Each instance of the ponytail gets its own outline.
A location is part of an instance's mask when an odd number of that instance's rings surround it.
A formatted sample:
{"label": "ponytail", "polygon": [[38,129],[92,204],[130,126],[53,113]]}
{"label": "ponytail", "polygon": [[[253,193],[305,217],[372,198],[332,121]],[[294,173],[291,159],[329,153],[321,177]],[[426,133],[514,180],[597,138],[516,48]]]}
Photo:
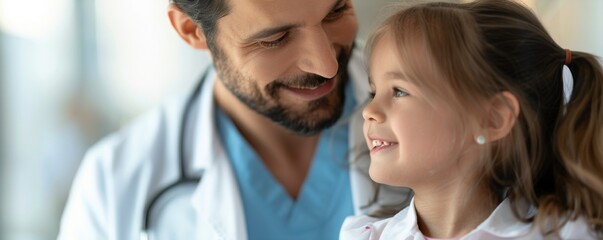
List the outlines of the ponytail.
{"label": "ponytail", "polygon": [[[581,52],[573,52],[574,57],[568,65],[573,75],[573,89],[569,102],[561,111],[565,111],[556,124],[554,135],[554,148],[560,162],[552,168],[556,187],[555,196],[544,196],[539,203],[539,213],[540,218],[554,217],[560,225],[569,220],[573,220],[581,216],[585,217],[589,225],[600,235],[603,231],[603,96],[603,71],[601,65],[593,55]],[[544,224],[548,221],[537,217],[536,221]]]}

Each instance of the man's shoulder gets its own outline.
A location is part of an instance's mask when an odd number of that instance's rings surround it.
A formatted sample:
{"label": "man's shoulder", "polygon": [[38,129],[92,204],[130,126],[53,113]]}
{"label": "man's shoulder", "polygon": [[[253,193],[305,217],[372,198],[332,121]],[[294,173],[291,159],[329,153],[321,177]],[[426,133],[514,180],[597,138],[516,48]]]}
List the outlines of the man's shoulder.
{"label": "man's shoulder", "polygon": [[[138,233],[136,229],[140,229],[143,208],[148,198],[178,178],[178,164],[169,164],[177,159],[177,139],[184,102],[183,98],[170,100],[138,117],[117,131],[103,138],[88,150],[79,168],[63,215],[62,226],[63,239],[69,234],[81,234],[95,236],[117,233],[121,234],[122,238],[129,238]],[[122,228],[126,231],[117,230]]]}
{"label": "man's shoulder", "polygon": [[132,169],[132,167],[149,164],[162,159],[170,159],[171,154],[176,154],[174,150],[178,138],[180,122],[185,101],[184,97],[177,96],[168,100],[159,106],[144,113],[119,129],[103,138],[91,147],[86,154],[87,161],[98,161],[97,164],[109,165],[108,167],[113,170],[126,169]]}

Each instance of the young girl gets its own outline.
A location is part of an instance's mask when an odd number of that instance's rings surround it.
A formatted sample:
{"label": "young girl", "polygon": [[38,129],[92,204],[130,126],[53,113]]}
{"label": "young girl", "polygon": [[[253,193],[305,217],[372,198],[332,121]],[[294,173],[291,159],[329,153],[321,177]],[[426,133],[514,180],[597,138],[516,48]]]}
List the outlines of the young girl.
{"label": "young girl", "polygon": [[412,188],[415,194],[410,206],[384,221],[368,217],[348,217],[342,228],[340,239],[603,239],[603,72],[597,60],[590,54],[563,49],[552,40],[534,14],[520,4],[504,0],[488,0],[463,4],[443,3],[427,3],[404,9],[389,18],[374,34],[369,44],[370,80],[372,99],[363,111],[365,136],[371,154],[370,177],[378,183]]}

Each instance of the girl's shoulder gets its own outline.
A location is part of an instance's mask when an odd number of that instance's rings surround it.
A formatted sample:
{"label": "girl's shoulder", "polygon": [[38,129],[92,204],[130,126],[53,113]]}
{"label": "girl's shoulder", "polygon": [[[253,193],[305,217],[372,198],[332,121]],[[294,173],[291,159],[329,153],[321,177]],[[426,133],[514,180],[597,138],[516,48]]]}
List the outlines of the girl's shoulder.
{"label": "girl's shoulder", "polygon": [[352,240],[350,239],[359,240],[375,240],[379,238],[385,227],[392,218],[381,219],[368,216],[364,215],[356,216],[347,217],[344,222],[341,229],[340,234],[340,240]]}
{"label": "girl's shoulder", "polygon": [[600,239],[603,237],[602,233],[598,233],[599,235],[593,231],[587,221],[585,217],[580,217],[576,219],[568,221],[560,230],[559,234],[562,239]]}
{"label": "girl's shoulder", "polygon": [[[534,222],[526,222],[519,219],[514,214],[509,200],[505,199],[491,214],[490,216],[475,229],[465,236],[463,239],[554,239],[601,239],[601,236],[596,236],[592,230],[584,217],[578,217],[577,219],[569,220],[560,228],[558,233],[553,233],[550,235],[543,235],[542,227]],[[522,201],[518,206],[520,211],[532,216],[538,214],[536,208]],[[551,225],[546,225],[543,229],[550,229]]]}
{"label": "girl's shoulder", "polygon": [[[346,218],[342,226],[340,234],[340,240],[346,240],[350,239],[359,240],[366,240],[389,239],[393,238],[398,239],[408,239],[413,236],[417,235],[421,236],[416,224],[416,218],[414,213],[414,209],[407,207],[391,218],[380,219],[364,215],[358,216],[354,216]],[[399,238],[400,236],[404,236],[404,238]]]}

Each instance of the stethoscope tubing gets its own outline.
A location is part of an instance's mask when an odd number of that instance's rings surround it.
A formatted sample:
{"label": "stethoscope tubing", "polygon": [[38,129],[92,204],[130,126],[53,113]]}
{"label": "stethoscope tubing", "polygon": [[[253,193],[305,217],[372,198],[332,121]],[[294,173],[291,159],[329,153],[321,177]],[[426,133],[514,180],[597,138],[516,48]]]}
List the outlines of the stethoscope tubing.
{"label": "stethoscope tubing", "polygon": [[152,197],[150,202],[146,206],[143,213],[143,217],[144,221],[142,230],[144,234],[149,230],[151,218],[150,219],[150,214],[155,204],[164,193],[177,186],[188,183],[197,183],[201,181],[201,176],[195,177],[188,177],[185,170],[185,159],[184,155],[185,147],[185,143],[186,127],[188,123],[188,119],[194,102],[198,99],[206,77],[210,71],[208,67],[203,74],[200,80],[197,84],[193,92],[188,98],[183,111],[179,133],[178,148],[179,170],[179,176],[178,180],[172,183],[161,190]]}

